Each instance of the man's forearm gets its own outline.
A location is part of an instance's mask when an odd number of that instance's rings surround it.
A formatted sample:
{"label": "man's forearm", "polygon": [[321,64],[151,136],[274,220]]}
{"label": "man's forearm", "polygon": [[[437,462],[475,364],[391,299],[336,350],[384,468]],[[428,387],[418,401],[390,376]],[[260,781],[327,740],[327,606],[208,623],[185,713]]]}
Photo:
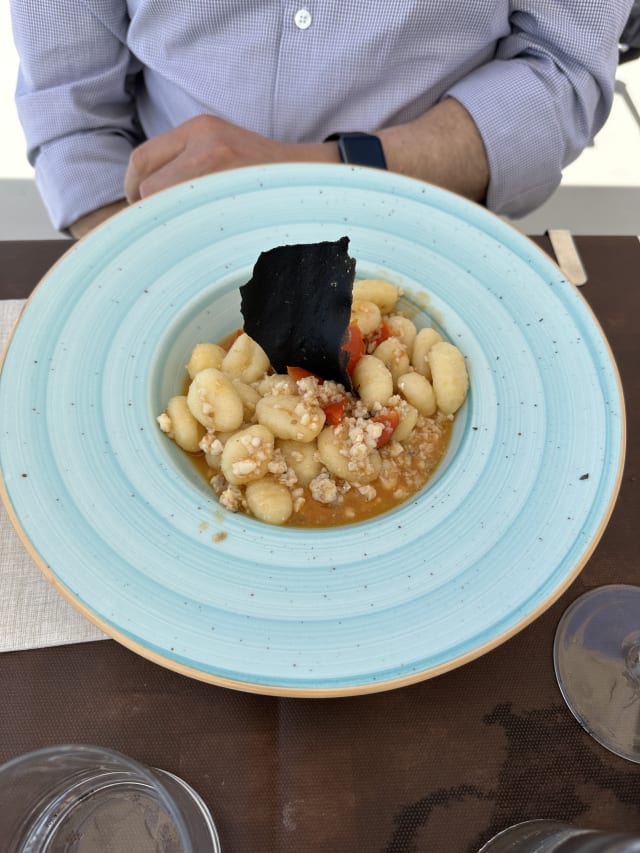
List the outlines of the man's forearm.
{"label": "man's forearm", "polygon": [[97,209],[81,217],[69,226],[69,231],[75,239],[79,239],[84,236],[107,219],[127,206],[127,200],[123,199]]}
{"label": "man's forearm", "polygon": [[382,130],[378,134],[382,142],[389,170],[424,180],[453,191],[475,201],[485,202],[489,179],[489,166],[482,138],[471,116],[461,104],[452,98],[448,98],[411,122]]}
{"label": "man's forearm", "polygon": [[[336,143],[305,144],[276,142],[212,116],[199,116],[147,142],[135,151],[131,158],[124,185],[129,201],[134,201],[160,190],[197,176],[240,166],[282,162],[340,162]],[[465,108],[449,97],[412,122],[381,130],[378,134],[382,142],[389,170],[427,181],[479,202],[485,201],[489,179],[489,168],[483,142],[475,123]],[[123,200],[97,210],[78,220],[69,228],[74,237],[81,237],[127,204]],[[192,150],[199,156],[184,156]]]}

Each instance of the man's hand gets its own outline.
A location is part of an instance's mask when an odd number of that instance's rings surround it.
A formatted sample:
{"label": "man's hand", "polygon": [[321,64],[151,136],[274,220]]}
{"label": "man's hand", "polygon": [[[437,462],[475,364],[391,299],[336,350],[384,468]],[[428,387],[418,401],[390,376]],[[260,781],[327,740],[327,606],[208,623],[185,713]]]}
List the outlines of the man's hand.
{"label": "man's hand", "polygon": [[336,143],[317,143],[313,144],[276,142],[257,133],[243,129],[215,116],[203,115],[191,119],[179,126],[145,142],[132,152],[125,180],[125,194],[130,203],[176,184],[204,175],[223,170],[245,166],[284,162],[341,162]]}

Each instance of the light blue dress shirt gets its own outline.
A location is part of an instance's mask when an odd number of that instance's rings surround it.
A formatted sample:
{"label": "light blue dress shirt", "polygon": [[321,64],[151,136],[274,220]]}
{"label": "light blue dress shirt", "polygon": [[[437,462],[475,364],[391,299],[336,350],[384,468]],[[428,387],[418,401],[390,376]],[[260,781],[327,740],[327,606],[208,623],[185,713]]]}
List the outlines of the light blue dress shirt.
{"label": "light blue dress shirt", "polygon": [[541,204],[559,184],[562,168],[577,156],[602,126],[611,108],[619,39],[632,0],[416,0],[360,0],[187,0],[11,0],[15,41],[21,58],[16,100],[37,182],[55,227],[64,228],[86,212],[123,197],[123,179],[132,148],[142,141],[201,113],[213,114],[277,140],[315,142],[335,131],[356,130],[373,131],[413,119],[448,95],[458,99],[475,119],[485,145],[490,167],[489,209],[517,217]]}

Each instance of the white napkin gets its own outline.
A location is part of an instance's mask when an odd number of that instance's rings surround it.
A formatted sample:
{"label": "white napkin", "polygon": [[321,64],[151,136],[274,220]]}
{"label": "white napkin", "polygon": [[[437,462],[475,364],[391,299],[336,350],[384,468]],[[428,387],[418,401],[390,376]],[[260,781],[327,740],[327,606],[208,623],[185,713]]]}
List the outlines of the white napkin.
{"label": "white napkin", "polygon": [[[29,556],[13,528],[4,507],[0,503],[0,652],[103,639],[107,636],[71,606],[49,583]],[[25,300],[0,300],[0,353],[4,348],[6,341],[23,305]]]}

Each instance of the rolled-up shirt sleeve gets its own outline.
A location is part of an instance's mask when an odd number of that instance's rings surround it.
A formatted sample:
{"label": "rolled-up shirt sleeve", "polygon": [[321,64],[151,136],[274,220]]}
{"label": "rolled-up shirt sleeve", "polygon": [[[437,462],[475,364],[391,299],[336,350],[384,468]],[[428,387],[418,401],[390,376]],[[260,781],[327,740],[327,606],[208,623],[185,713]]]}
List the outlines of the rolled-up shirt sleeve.
{"label": "rolled-up shirt sleeve", "polygon": [[473,117],[484,143],[490,170],[487,206],[495,212],[515,217],[524,215],[543,203],[560,183],[563,168],[578,156],[604,124],[612,106],[618,52],[618,39],[631,7],[629,0],[602,2],[579,0],[520,0],[511,4],[510,32],[499,42],[495,58],[452,85],[445,94],[458,100]]}
{"label": "rolled-up shirt sleeve", "polygon": [[[130,90],[139,67],[126,46],[126,4],[95,4],[94,10],[81,0],[12,0],[12,16],[15,42],[21,58],[16,91],[16,104],[27,142],[27,155],[35,170],[35,179],[54,226],[62,230],[86,213],[122,198],[124,177],[131,151],[142,137],[136,120],[135,104]],[[100,18],[95,9],[110,10]]]}

